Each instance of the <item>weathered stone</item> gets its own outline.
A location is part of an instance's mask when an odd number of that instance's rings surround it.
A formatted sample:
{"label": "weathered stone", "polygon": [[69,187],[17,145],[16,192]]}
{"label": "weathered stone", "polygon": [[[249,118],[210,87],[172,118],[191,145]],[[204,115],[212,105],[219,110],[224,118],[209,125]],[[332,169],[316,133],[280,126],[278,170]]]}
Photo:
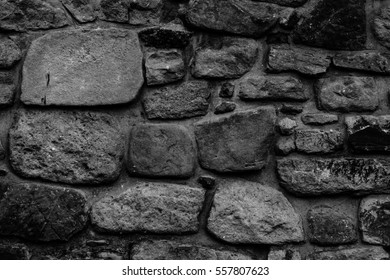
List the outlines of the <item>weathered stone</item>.
{"label": "weathered stone", "polygon": [[206,115],[208,110],[209,104],[208,99],[210,95],[211,91],[207,82],[199,81],[191,81],[177,86],[169,86],[157,89],[143,99],[143,105],[148,119],[177,119],[190,118],[192,117]]}
{"label": "weathered stone", "polygon": [[16,62],[20,60],[22,56],[21,51],[19,48],[12,40],[8,39],[1,39],[0,42],[0,68],[9,68],[13,66]]}
{"label": "weathered stone", "polygon": [[373,27],[374,33],[379,42],[384,46],[388,48],[390,48],[390,31],[388,27],[390,23],[390,6],[386,6],[388,7],[381,8],[378,13],[373,22]]}
{"label": "weathered stone", "polygon": [[15,72],[6,70],[2,71],[0,69],[0,83],[9,84],[13,84],[14,82],[14,73]]}
{"label": "weathered stone", "polygon": [[5,157],[5,148],[4,150],[1,140],[0,143],[0,160],[3,160]]}
{"label": "weathered stone", "polygon": [[119,176],[124,149],[123,144],[124,140],[116,120],[108,114],[102,113],[63,111],[22,111],[12,127],[9,134],[10,144],[10,164],[17,173],[27,178],[39,178],[52,181],[73,184],[95,184],[113,181]]}
{"label": "weathered stone", "polygon": [[298,26],[293,37],[295,42],[312,46],[341,50],[359,50],[365,48],[366,37],[366,23],[365,0],[346,0],[342,1],[336,0],[320,0],[311,12]]}
{"label": "weathered stone", "polygon": [[390,53],[382,53],[375,51],[365,51],[363,52],[345,53],[341,53],[333,57],[333,64],[338,67],[343,68],[357,70],[361,70],[371,72],[381,73],[386,74],[390,74]]}
{"label": "weathered stone", "polygon": [[301,118],[302,122],[307,125],[323,125],[330,124],[338,122],[338,116],[333,114],[315,113],[310,113],[308,114],[304,114]]}
{"label": "weathered stone", "polygon": [[181,51],[174,49],[168,50],[158,50],[150,51],[146,52],[145,57],[145,64],[146,80],[148,85],[158,85],[165,84],[177,81],[183,79],[186,73],[186,68],[184,64],[183,56]]}
{"label": "weathered stone", "polygon": [[116,253],[110,252],[99,252],[97,256],[99,259],[108,260],[124,260],[124,257]]}
{"label": "weathered stone", "polygon": [[8,106],[12,104],[13,104],[15,91],[15,87],[14,85],[4,84],[0,84],[0,107]]}
{"label": "weathered stone", "polygon": [[130,134],[130,143],[128,155],[128,167],[130,172],[145,176],[162,177],[170,176],[175,177],[190,177],[194,171],[196,158],[194,145],[188,132],[184,127],[178,125],[160,124],[144,124],[133,127]]}
{"label": "weathered stone", "polygon": [[268,260],[301,260],[301,255],[298,249],[293,247],[294,246],[272,246],[268,255]]}
{"label": "weathered stone", "polygon": [[131,31],[116,29],[98,29],[89,31],[78,30],[50,33],[34,41],[29,50],[23,68],[23,79],[21,100],[26,104],[41,105],[61,105],[84,106],[115,104],[125,103],[134,99],[143,83],[142,64],[142,54],[139,44],[137,34]]}
{"label": "weathered stone", "polygon": [[250,170],[259,170],[263,168],[267,161],[267,157],[272,144],[274,135],[275,111],[273,107],[265,107],[257,109],[236,112],[228,116],[221,116],[215,119],[201,121],[195,124],[195,133],[200,155],[200,163],[203,168],[223,172],[230,172]]}
{"label": "weathered stone", "polygon": [[390,246],[390,195],[377,195],[364,198],[361,202],[359,212],[360,227],[363,237],[363,241],[372,244],[376,244],[386,246]]}
{"label": "weathered stone", "polygon": [[232,102],[228,102],[224,101],[220,103],[215,107],[215,109],[214,113],[217,114],[222,114],[234,111],[236,108],[236,104]]}
{"label": "weathered stone", "polygon": [[295,139],[295,135],[290,135],[292,136],[282,137],[281,137],[277,140],[275,150],[276,148],[276,153],[279,155],[287,155],[292,152],[296,150]]}
{"label": "weathered stone", "polygon": [[13,183],[6,183],[2,182],[0,185],[0,234],[2,235],[23,237],[27,239],[41,241],[52,241],[57,240],[64,241],[68,240],[76,233],[83,229],[87,222],[86,205],[86,198],[84,194],[77,190],[60,187],[56,187],[39,184]]}
{"label": "weathered stone", "polygon": [[342,149],[344,140],[342,132],[339,130],[330,130],[308,129],[303,130],[296,130],[296,145],[297,151],[309,154],[320,154],[331,153]]}
{"label": "weathered stone", "polygon": [[30,258],[30,254],[27,248],[23,246],[19,245],[4,245],[0,244],[0,260],[27,260]]}
{"label": "weathered stone", "polygon": [[33,30],[44,29],[57,28],[69,25],[66,15],[59,2],[55,1],[33,0],[35,1],[27,0],[0,0],[0,29],[4,30],[17,31]]}
{"label": "weathered stone", "polygon": [[202,208],[205,190],[194,188],[184,185],[153,183],[142,183],[135,186],[131,186],[128,190],[114,197],[105,197],[92,206],[91,216],[92,224],[102,231],[117,232],[135,232],[166,233],[175,234],[182,233],[197,232],[199,228],[198,216]]}
{"label": "weathered stone", "polygon": [[379,106],[378,90],[374,78],[370,77],[335,76],[326,78],[319,79],[315,86],[316,91],[320,108],[325,110],[346,112],[355,111],[373,111]]}
{"label": "weathered stone", "polygon": [[231,82],[226,82],[222,84],[219,94],[219,97],[224,98],[229,98],[233,97],[235,89],[235,84]]}
{"label": "weathered stone", "polygon": [[239,97],[244,100],[284,100],[305,101],[309,99],[309,95],[307,91],[305,91],[302,83],[299,79],[289,76],[271,76],[273,75],[261,76],[258,75],[246,77],[240,84]]}
{"label": "weathered stone", "polygon": [[196,245],[198,244],[191,244],[181,243],[173,241],[163,240],[155,241],[149,240],[138,243],[132,246],[130,254],[130,259],[135,260],[252,260],[251,256],[228,250],[222,250]]}
{"label": "weathered stone", "polygon": [[258,48],[257,42],[253,39],[229,37],[218,37],[210,39],[207,43],[207,47],[202,47],[196,51],[192,67],[192,74],[198,78],[238,78],[250,70],[254,64],[257,56]]}
{"label": "weathered stone", "polygon": [[358,195],[370,193],[390,193],[390,161],[377,159],[359,158],[323,159],[298,159],[293,158],[289,159],[281,159],[277,161],[277,171],[279,176],[280,184],[289,191],[297,195],[308,195],[312,196],[317,195],[326,195],[348,193],[358,194]]}
{"label": "weathered stone", "polygon": [[284,135],[289,135],[293,134],[297,125],[296,121],[287,117],[282,119],[278,122],[278,127],[281,134]]}
{"label": "weathered stone", "polygon": [[96,0],[60,0],[61,2],[64,6],[72,15],[77,21],[82,23],[86,22],[90,22],[95,20],[97,16],[96,10],[97,10],[96,4]]}
{"label": "weathered stone", "polygon": [[215,185],[216,181],[215,177],[208,175],[203,175],[198,178],[197,182],[203,186],[204,188],[209,189],[213,188]]}
{"label": "weathered stone", "polygon": [[302,6],[303,4],[307,2],[307,0],[253,0],[251,1],[258,2],[265,2],[279,5],[283,6],[296,7]]}
{"label": "weathered stone", "polygon": [[181,25],[173,23],[172,23],[159,27],[153,27],[142,30],[139,33],[139,39],[143,42],[145,46],[160,48],[182,48],[186,47],[189,43],[192,36],[192,32],[188,31]]}
{"label": "weathered stone", "polygon": [[329,250],[318,252],[313,253],[309,255],[307,259],[318,260],[382,260],[390,258],[389,254],[381,247],[377,246],[362,246],[364,247],[349,248],[345,248]]}
{"label": "weathered stone", "polygon": [[299,104],[283,104],[281,108],[280,107],[280,112],[285,113],[283,114],[288,114],[295,115],[300,114],[303,110],[303,106]]}
{"label": "weathered stone", "polygon": [[101,0],[100,4],[100,8],[102,13],[98,16],[104,20],[116,22],[127,23],[129,20],[129,8],[130,10],[131,1],[129,0]]}
{"label": "weathered stone", "polygon": [[347,244],[356,242],[358,238],[357,235],[357,228],[351,217],[345,212],[330,206],[324,205],[320,205],[308,210],[307,217],[309,228],[309,236],[310,242],[323,245],[330,245]]}
{"label": "weathered stone", "polygon": [[291,242],[299,242],[304,240],[302,224],[299,216],[291,205],[281,192],[254,182],[235,180],[233,181],[226,181],[217,189],[208,221],[207,227],[209,231],[219,238],[229,243],[248,244],[274,244],[276,245]]}
{"label": "weathered stone", "polygon": [[292,71],[296,71],[308,75],[315,75],[325,73],[330,65],[331,61],[327,54],[319,50],[314,49],[304,48],[291,47],[285,44],[280,45],[272,45],[269,52],[268,56],[268,60],[267,69],[272,72]]}

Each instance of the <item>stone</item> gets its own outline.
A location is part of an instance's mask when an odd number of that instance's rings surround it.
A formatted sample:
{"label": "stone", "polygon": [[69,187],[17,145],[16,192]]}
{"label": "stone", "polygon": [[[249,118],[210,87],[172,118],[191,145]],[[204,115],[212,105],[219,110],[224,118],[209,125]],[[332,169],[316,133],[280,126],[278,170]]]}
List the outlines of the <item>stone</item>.
{"label": "stone", "polygon": [[6,84],[0,84],[0,108],[3,107],[8,106],[13,104],[15,92],[15,87],[14,85]]}
{"label": "stone", "polygon": [[386,246],[390,246],[390,195],[378,195],[374,196],[370,196],[362,199],[360,206],[359,213],[360,228],[363,236],[363,241],[368,243]]}
{"label": "stone", "polygon": [[285,43],[280,45],[271,45],[270,50],[268,56],[267,69],[271,72],[296,71],[302,74],[309,75],[316,75],[320,74],[325,73],[330,65],[331,61],[327,54],[321,50],[305,48],[291,47]]}
{"label": "stone", "polygon": [[232,98],[234,94],[235,88],[235,84],[231,82],[226,82],[222,84],[219,94],[219,97],[224,98]]}
{"label": "stone", "polygon": [[0,244],[0,260],[29,260],[30,258],[30,254],[28,250],[25,246],[20,245],[16,245]]}
{"label": "stone", "polygon": [[301,101],[305,101],[309,99],[309,94],[304,88],[302,83],[299,79],[289,76],[282,76],[268,75],[266,76],[256,75],[245,77],[240,84],[239,98],[246,101],[257,100],[277,100],[275,101],[284,100]]}
{"label": "stone", "polygon": [[374,78],[370,77],[344,76],[332,76],[334,77],[323,78],[318,80],[315,86],[315,90],[317,94],[319,107],[324,110],[346,112],[351,112],[372,111],[376,110],[379,104],[378,90]]}
{"label": "stone", "polygon": [[236,104],[232,102],[222,101],[222,102],[218,104],[215,108],[214,114],[222,114],[234,111],[236,108]]}
{"label": "stone", "polygon": [[195,188],[184,185],[157,183],[141,183],[134,186],[130,186],[126,191],[118,195],[111,197],[107,196],[98,201],[92,206],[91,215],[92,224],[101,231],[108,232],[142,232],[162,234],[196,233],[199,229],[199,222],[198,217],[203,205],[205,191],[199,188]]}
{"label": "stone", "polygon": [[210,97],[211,91],[207,82],[201,81],[189,81],[177,86],[168,86],[154,90],[144,98],[143,103],[146,115],[148,119],[181,119],[207,115],[209,105],[208,98]]}
{"label": "stone", "polygon": [[311,46],[337,50],[358,50],[365,49],[366,37],[366,21],[365,0],[347,0],[343,1],[335,0],[320,0],[312,10],[297,27],[293,35],[294,42]]}
{"label": "stone", "polygon": [[381,45],[386,46],[384,47],[390,48],[390,31],[388,28],[388,26],[390,22],[390,6],[388,5],[379,10],[373,21],[373,29],[375,36]]}
{"label": "stone", "polygon": [[143,25],[144,26],[155,26],[160,24],[160,22],[164,21],[164,12],[162,8],[164,4],[163,0],[132,0],[131,4],[131,8],[129,10],[129,24],[137,26]]}
{"label": "stone", "polygon": [[275,4],[283,6],[293,7],[297,7],[301,6],[307,2],[307,0],[253,0],[251,1],[258,2],[265,2],[273,4]]}
{"label": "stone", "polygon": [[141,30],[138,34],[140,39],[144,44],[144,45],[149,47],[164,48],[185,48],[190,42],[192,36],[192,32],[188,31],[180,24],[171,23],[169,24],[157,27],[152,27]]}
{"label": "stone", "polygon": [[8,175],[8,169],[4,163],[0,163],[0,177],[4,177]]}
{"label": "stone", "polygon": [[50,33],[33,41],[26,58],[23,69],[23,79],[21,101],[28,105],[55,105],[88,106],[120,104],[130,102],[135,98],[143,83],[142,62],[142,55],[137,34],[132,31],[116,29],[98,29],[88,31],[78,30]]}
{"label": "stone", "polygon": [[291,136],[281,137],[277,140],[275,149],[277,154],[280,155],[287,155],[295,151],[296,150],[295,139],[295,135],[289,135]]}
{"label": "stone", "polygon": [[342,53],[337,55],[333,57],[333,64],[338,67],[347,69],[358,70],[377,73],[386,74],[390,74],[390,53],[382,53],[375,51],[362,51],[364,52]]}
{"label": "stone", "polygon": [[0,29],[10,31],[19,31],[34,30],[58,28],[69,25],[69,23],[65,12],[59,2],[55,1],[35,0],[33,1],[29,0],[0,0]]}
{"label": "stone", "polygon": [[261,108],[237,112],[227,116],[222,116],[212,119],[208,119],[195,123],[195,134],[198,147],[200,164],[203,168],[220,172],[232,172],[252,170],[260,170],[266,165],[269,152],[273,144],[274,132],[274,125],[276,116],[274,108],[270,107],[263,107]]}
{"label": "stone", "polygon": [[6,153],[1,141],[0,142],[0,160],[4,160],[5,156],[5,152]]}
{"label": "stone", "polygon": [[301,255],[298,249],[293,247],[294,246],[272,246],[270,249],[268,256],[268,260],[301,260]]}
{"label": "stone", "polygon": [[238,78],[249,71],[254,64],[257,56],[258,49],[258,45],[256,41],[252,39],[231,37],[216,37],[208,40],[207,48],[203,46],[196,50],[192,66],[192,75],[198,78],[226,78],[224,79]]}
{"label": "stone", "polygon": [[169,50],[161,50],[147,51],[145,55],[145,66],[146,80],[148,85],[159,85],[171,83],[183,79],[186,73],[186,66],[185,68],[182,52],[176,49],[171,49]]}
{"label": "stone", "polygon": [[131,2],[130,0],[101,0],[100,2],[100,6],[101,14],[98,16],[103,20],[123,23],[128,23],[129,21],[129,13]]}
{"label": "stone", "polygon": [[130,253],[130,259],[135,260],[253,260],[251,256],[233,251],[222,249],[216,249],[195,244],[182,243],[166,240],[146,240],[148,241],[143,241],[132,246]]}
{"label": "stone", "polygon": [[307,214],[307,219],[309,227],[309,238],[311,243],[323,245],[336,245],[354,243],[358,241],[357,228],[350,215],[341,210],[331,206],[325,205],[319,205],[309,210]]}
{"label": "stone", "polygon": [[208,175],[203,175],[198,178],[197,182],[203,186],[204,188],[209,189],[213,188],[215,185],[216,181],[215,177]]}
{"label": "stone", "polygon": [[22,57],[22,54],[20,49],[19,48],[12,40],[8,39],[1,39],[0,42],[0,69],[5,68],[10,68],[16,64]]}
{"label": "stone", "polygon": [[67,241],[75,234],[83,229],[86,225],[88,218],[86,211],[86,197],[81,191],[62,187],[56,187],[42,184],[24,183],[8,183],[2,182],[0,185],[0,235],[20,237],[35,241]]}
{"label": "stone", "polygon": [[309,255],[307,259],[318,260],[382,260],[390,258],[389,254],[381,247],[377,246],[364,246],[360,247],[340,249],[327,250],[313,253]]}
{"label": "stone", "polygon": [[282,135],[289,135],[293,134],[297,125],[296,121],[287,117],[280,120],[279,119],[278,126],[279,130]]}
{"label": "stone", "polygon": [[108,252],[99,252],[97,256],[98,259],[109,260],[124,260],[124,257],[116,253]]}
{"label": "stone", "polygon": [[191,177],[194,173],[196,158],[194,144],[188,131],[183,126],[171,124],[140,124],[132,128],[130,135],[130,140],[127,163],[130,172],[140,175],[156,177]]}
{"label": "stone", "polygon": [[216,192],[208,221],[207,228],[212,234],[226,242],[238,244],[265,244],[278,245],[290,242],[300,242],[304,240],[304,236],[301,219],[284,195],[280,192],[273,188],[249,181],[234,180],[223,182]]}
{"label": "stone", "polygon": [[343,144],[344,140],[343,133],[339,130],[334,130],[307,129],[303,130],[296,130],[296,145],[297,151],[304,153],[311,154],[322,154],[331,153],[343,149]]}
{"label": "stone", "polygon": [[338,122],[338,116],[333,114],[317,113],[307,113],[309,114],[304,114],[301,118],[302,122],[307,125],[313,125],[318,126],[330,124]]}
{"label": "stone", "polygon": [[15,75],[13,71],[3,70],[2,72],[0,69],[0,83],[5,84],[13,84],[14,82],[14,77]]}
{"label": "stone", "polygon": [[83,23],[94,21],[97,17],[97,15],[96,11],[98,7],[96,7],[96,5],[95,0],[60,0],[61,2],[67,10],[78,22]]}
{"label": "stone", "polygon": [[290,192],[300,196],[319,196],[324,195],[347,194],[363,195],[373,193],[390,193],[390,161],[383,159],[355,158],[322,159],[318,158],[303,159],[292,158],[277,160],[277,171],[280,185]]}
{"label": "stone", "polygon": [[280,112],[285,114],[296,115],[302,113],[303,110],[303,106],[299,104],[282,104],[282,107],[280,108]]}
{"label": "stone", "polygon": [[76,112],[72,111],[53,110],[47,111],[31,110],[27,111],[21,111],[10,130],[9,136],[10,154],[10,163],[17,174],[29,178],[38,178],[55,182],[60,182],[70,184],[97,184],[111,182],[117,179],[121,170],[121,163],[124,151],[124,138],[117,122],[113,117],[105,113],[96,113],[85,111]]}

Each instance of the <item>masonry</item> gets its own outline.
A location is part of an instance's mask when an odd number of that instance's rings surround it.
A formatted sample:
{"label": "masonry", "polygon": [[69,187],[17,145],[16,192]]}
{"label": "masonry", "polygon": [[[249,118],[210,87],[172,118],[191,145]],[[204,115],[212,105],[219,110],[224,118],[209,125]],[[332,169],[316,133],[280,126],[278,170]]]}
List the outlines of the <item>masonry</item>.
{"label": "masonry", "polygon": [[390,81],[390,0],[186,0],[0,0],[0,259],[215,259],[390,259],[390,129],[389,91]]}

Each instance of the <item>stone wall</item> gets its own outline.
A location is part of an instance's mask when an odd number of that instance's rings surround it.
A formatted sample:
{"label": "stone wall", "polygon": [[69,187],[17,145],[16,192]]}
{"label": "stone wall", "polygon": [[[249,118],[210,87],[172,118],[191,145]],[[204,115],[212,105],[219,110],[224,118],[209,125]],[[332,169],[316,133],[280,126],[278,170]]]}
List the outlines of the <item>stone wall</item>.
{"label": "stone wall", "polygon": [[390,250],[390,112],[389,108],[390,64],[390,1],[366,0],[88,0],[0,0],[0,258],[24,259],[388,259]]}

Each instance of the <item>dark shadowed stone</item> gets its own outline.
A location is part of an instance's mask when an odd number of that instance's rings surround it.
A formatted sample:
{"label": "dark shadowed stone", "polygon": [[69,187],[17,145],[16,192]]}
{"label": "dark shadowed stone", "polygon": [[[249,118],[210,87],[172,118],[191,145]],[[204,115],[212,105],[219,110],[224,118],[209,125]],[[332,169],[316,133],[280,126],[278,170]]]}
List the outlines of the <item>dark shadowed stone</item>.
{"label": "dark shadowed stone", "polygon": [[283,104],[281,108],[280,107],[280,112],[284,113],[285,114],[295,115],[300,114],[303,110],[303,106],[299,104]]}
{"label": "dark shadowed stone", "polygon": [[196,158],[195,153],[195,148],[189,133],[183,126],[164,124],[145,124],[133,127],[130,134],[128,158],[128,167],[130,172],[142,175],[162,177],[166,176],[183,177],[190,177],[194,171]]}
{"label": "dark shadowed stone", "polygon": [[40,241],[55,241],[53,240],[65,241],[69,240],[74,234],[80,231],[85,227],[88,217],[86,213],[86,198],[84,194],[78,190],[49,186],[40,184],[10,183],[0,183],[0,235],[24,237],[23,238]]}
{"label": "dark shadowed stone", "polygon": [[66,14],[61,5],[60,2],[55,1],[35,0],[2,0],[0,3],[0,29],[6,30],[19,31],[32,30],[57,28],[69,25]]}
{"label": "dark shadowed stone", "polygon": [[282,193],[272,188],[253,182],[236,180],[234,181],[226,181],[217,189],[208,221],[207,227],[209,231],[219,238],[229,243],[246,244],[282,244],[290,242],[299,242],[304,240],[303,228],[300,217]]}
{"label": "dark shadowed stone", "polygon": [[360,228],[363,235],[363,241],[372,244],[376,244],[386,246],[390,246],[390,195],[377,195],[364,198],[361,202],[359,212]]}
{"label": "dark shadowed stone", "polygon": [[344,142],[343,133],[339,130],[331,130],[309,129],[304,130],[296,130],[296,145],[297,151],[309,154],[320,154],[331,153],[343,149],[343,140]]}
{"label": "dark shadowed stone", "polygon": [[351,112],[352,111],[373,111],[379,106],[378,90],[374,78],[370,77],[335,76],[333,77],[319,79],[315,86],[316,91],[320,108],[331,111]]}
{"label": "dark shadowed stone", "polygon": [[124,149],[123,145],[124,141],[121,131],[117,122],[112,116],[102,113],[63,111],[35,111],[22,111],[11,128],[9,137],[10,141],[10,164],[17,173],[27,178],[39,178],[52,181],[73,184],[95,184],[113,181],[119,176]]}
{"label": "dark shadowed stone", "polygon": [[83,22],[81,23],[93,21],[95,20],[97,16],[96,11],[97,9],[96,0],[60,0],[60,1],[64,6],[78,22]]}
{"label": "dark shadowed stone", "polygon": [[215,177],[208,175],[203,175],[198,178],[197,182],[203,186],[204,188],[209,189],[213,188],[215,185],[216,181]]}
{"label": "dark shadowed stone", "polygon": [[1,84],[0,82],[0,107],[3,107],[8,106],[13,104],[15,91],[15,86],[11,84]]}
{"label": "dark shadowed stone", "polygon": [[307,2],[307,0],[253,0],[251,1],[258,2],[263,2],[275,4],[283,6],[296,7],[297,7],[301,6]]}
{"label": "dark shadowed stone", "polygon": [[379,42],[384,46],[388,48],[390,48],[390,31],[388,27],[390,23],[390,6],[386,6],[388,7],[382,8],[380,9],[373,22],[373,27],[374,33]]}
{"label": "dark shadowed stone", "polygon": [[275,149],[277,154],[280,155],[287,155],[292,152],[296,150],[295,139],[295,135],[291,135],[286,137],[281,137],[277,140]]}
{"label": "dark shadowed stone", "polygon": [[258,45],[256,41],[252,39],[229,37],[217,37],[209,39],[207,46],[202,46],[198,49],[196,51],[192,67],[192,74],[198,78],[238,78],[250,70],[254,64],[257,56],[258,49]]}
{"label": "dark shadowed stone", "polygon": [[298,26],[293,37],[295,42],[317,47],[321,47],[330,49],[345,50],[359,50],[365,48],[366,36],[366,25],[365,0],[320,0],[311,12]]}
{"label": "dark shadowed stone", "polygon": [[222,102],[218,104],[215,108],[214,114],[222,114],[234,111],[236,108],[236,104],[232,102],[222,101]]}
{"label": "dark shadowed stone", "polygon": [[192,81],[176,86],[167,86],[153,91],[143,99],[143,105],[148,119],[177,119],[190,118],[192,117],[206,115],[208,110],[209,104],[208,99],[211,93],[208,83],[203,81]]}
{"label": "dark shadowed stone", "polygon": [[1,140],[0,143],[0,160],[3,160],[5,157],[5,151],[3,147]]}
{"label": "dark shadowed stone", "polygon": [[233,97],[235,89],[235,84],[231,82],[226,82],[222,84],[219,94],[219,97],[224,98],[229,98]]}
{"label": "dark shadowed stone", "polygon": [[251,256],[229,250],[217,249],[201,246],[197,244],[179,243],[179,242],[164,240],[155,241],[151,240],[146,240],[132,246],[130,253],[130,259],[135,260],[252,260]]}
{"label": "dark shadowed stone", "polygon": [[323,245],[333,245],[355,243],[358,239],[357,232],[357,228],[351,217],[346,213],[333,207],[325,205],[320,205],[308,210],[307,217],[309,228],[309,236],[310,242]]}
{"label": "dark shadowed stone", "polygon": [[184,185],[156,183],[142,183],[131,187],[122,193],[113,197],[106,196],[92,206],[91,216],[92,224],[102,231],[117,232],[135,232],[168,233],[172,234],[197,232],[199,228],[198,216],[203,206],[204,195],[205,191],[200,188],[194,188]]}
{"label": "dark shadowed stone", "polygon": [[272,45],[269,52],[268,56],[268,60],[267,69],[272,72],[292,71],[296,71],[308,75],[315,75],[325,73],[330,65],[331,61],[327,54],[320,50],[305,48],[290,47],[289,45],[283,44],[281,45]]}
{"label": "dark shadowed stone", "polygon": [[7,39],[1,39],[0,42],[0,68],[9,68],[13,66],[16,62],[20,60],[22,56],[21,51],[17,45],[11,40],[6,38]]}
{"label": "dark shadowed stone", "polygon": [[289,76],[276,76],[270,75],[264,76],[255,75],[244,78],[240,85],[239,95],[240,99],[249,101],[252,100],[284,100],[305,101],[309,99],[309,94],[304,88],[302,83],[299,79]]}
{"label": "dark shadowed stone", "polygon": [[365,52],[347,53],[341,53],[333,57],[333,64],[338,67],[343,68],[356,70],[360,70],[386,74],[390,74],[390,53],[382,53],[375,51],[363,51]]}
{"label": "dark shadowed stone", "polygon": [[192,32],[188,31],[182,26],[178,24],[170,23],[171,24],[164,25],[160,27],[153,27],[141,30],[139,33],[139,39],[143,42],[145,46],[160,48],[182,48],[186,47],[189,43],[192,36]]}
{"label": "dark shadowed stone", "polygon": [[158,85],[165,84],[177,81],[183,79],[186,73],[186,68],[184,64],[183,55],[181,51],[176,49],[164,50],[160,50],[155,50],[147,51],[145,55],[145,64],[146,80],[148,85]]}
{"label": "dark shadowed stone", "polygon": [[297,195],[306,196],[326,195],[347,193],[351,193],[360,195],[370,193],[390,193],[390,161],[377,159],[359,158],[323,159],[305,159],[291,158],[277,160],[277,169],[280,184],[289,191]]}
{"label": "dark shadowed stone", "polygon": [[13,84],[14,82],[15,75],[13,71],[5,70],[0,70],[0,83],[9,84]]}
{"label": "dark shadowed stone", "polygon": [[19,245],[0,244],[0,260],[27,260],[30,258],[30,254],[28,250],[25,246]]}
{"label": "dark shadowed stone", "polygon": [[301,260],[301,255],[298,249],[293,246],[289,245],[285,245],[287,246],[272,246],[268,255],[268,260]]}
{"label": "dark shadowed stone", "polygon": [[290,118],[287,117],[282,119],[278,121],[278,128],[281,134],[284,135],[289,135],[293,134],[297,125],[296,121]]}
{"label": "dark shadowed stone", "polygon": [[309,114],[304,114],[301,118],[302,122],[307,125],[323,125],[330,124],[338,122],[338,116],[333,114],[317,113],[307,113]]}
{"label": "dark shadowed stone", "polygon": [[21,100],[26,104],[43,105],[62,105],[85,106],[116,104],[126,103],[134,99],[143,83],[142,64],[142,54],[136,33],[128,30],[110,29],[97,29],[89,31],[80,30],[50,33],[34,41],[29,50],[23,68],[23,79]]}
{"label": "dark shadowed stone", "polygon": [[376,246],[363,246],[361,247],[352,248],[348,248],[342,249],[344,248],[322,251],[313,253],[308,256],[307,259],[318,260],[380,260],[389,259],[389,255],[382,247]]}
{"label": "dark shadowed stone", "polygon": [[269,152],[272,148],[274,132],[274,125],[276,116],[274,108],[270,107],[262,107],[262,108],[238,112],[228,116],[221,116],[213,119],[203,120],[195,124],[195,133],[200,155],[200,163],[203,168],[223,172],[230,172],[250,170],[260,170],[265,166]]}

